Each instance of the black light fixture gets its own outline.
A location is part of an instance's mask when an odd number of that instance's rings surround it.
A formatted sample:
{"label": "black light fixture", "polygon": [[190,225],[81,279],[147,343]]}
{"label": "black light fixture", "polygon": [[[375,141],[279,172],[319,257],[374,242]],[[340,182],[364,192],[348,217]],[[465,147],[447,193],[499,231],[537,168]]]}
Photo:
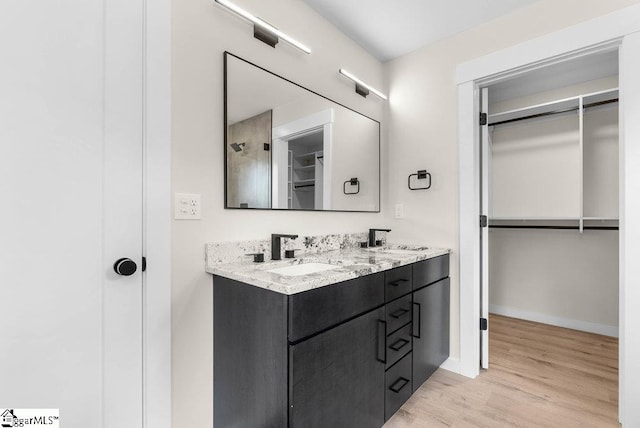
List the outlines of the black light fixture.
{"label": "black light fixture", "polygon": [[311,54],[311,49],[305,45],[279,30],[270,24],[227,0],[215,0],[215,2],[254,24],[254,37],[270,46],[275,47],[278,42],[281,39],[296,48],[307,54]]}
{"label": "black light fixture", "polygon": [[355,83],[355,92],[362,96],[366,97],[370,92],[384,100],[387,100],[387,96],[378,90],[365,83],[355,76],[343,68],[339,69],[339,73],[351,80]]}

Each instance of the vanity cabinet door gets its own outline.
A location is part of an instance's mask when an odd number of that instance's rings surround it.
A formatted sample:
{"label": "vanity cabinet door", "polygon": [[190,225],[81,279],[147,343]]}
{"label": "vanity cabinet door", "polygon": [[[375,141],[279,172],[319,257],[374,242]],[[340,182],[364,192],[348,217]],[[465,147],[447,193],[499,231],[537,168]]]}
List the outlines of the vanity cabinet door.
{"label": "vanity cabinet door", "polygon": [[429,284],[431,284],[437,281],[445,278],[449,276],[449,254],[436,257],[413,264],[413,290],[417,290]]}
{"label": "vanity cabinet door", "polygon": [[450,278],[446,278],[414,292],[413,297],[413,372],[413,388],[414,392],[426,381],[449,356],[449,324],[450,302]]}
{"label": "vanity cabinet door", "polygon": [[295,428],[322,427],[381,427],[384,422],[384,389],[385,375],[384,352],[385,330],[384,323],[385,315],[384,308],[379,308],[307,340],[289,347],[289,416],[290,426]]}

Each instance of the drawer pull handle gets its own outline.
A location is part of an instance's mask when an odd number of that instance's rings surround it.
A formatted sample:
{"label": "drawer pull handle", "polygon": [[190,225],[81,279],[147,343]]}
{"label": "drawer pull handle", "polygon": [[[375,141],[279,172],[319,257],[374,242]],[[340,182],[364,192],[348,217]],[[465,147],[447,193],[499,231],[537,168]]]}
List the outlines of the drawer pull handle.
{"label": "drawer pull handle", "polygon": [[[378,342],[376,360],[386,365],[387,359],[387,351],[385,346],[387,331],[387,325],[386,321],[378,320],[378,336],[377,338]],[[381,358],[381,353],[383,355]]]}
{"label": "drawer pull handle", "polygon": [[407,279],[398,279],[398,280],[390,282],[389,284],[395,287],[396,287],[402,284],[402,283],[409,282],[409,280]]}
{"label": "drawer pull handle", "polygon": [[393,350],[397,352],[411,342],[403,338],[400,338],[400,339],[388,347]]}
{"label": "drawer pull handle", "polygon": [[405,308],[401,308],[396,311],[390,314],[390,316],[396,319],[400,318],[403,315],[409,312],[409,310]]}
{"label": "drawer pull handle", "polygon": [[399,393],[408,383],[409,385],[409,379],[403,378],[405,377],[400,377],[394,384],[389,387],[390,390],[395,393]]}
{"label": "drawer pull handle", "polygon": [[[413,313],[414,317],[412,325],[413,325],[412,337],[416,338],[420,338],[421,334],[421,330],[420,332],[421,326],[421,306],[419,303],[415,302],[414,301],[413,305],[417,306],[417,310],[414,309]],[[417,334],[415,331],[417,326]],[[417,316],[417,322],[416,319],[416,314]]]}

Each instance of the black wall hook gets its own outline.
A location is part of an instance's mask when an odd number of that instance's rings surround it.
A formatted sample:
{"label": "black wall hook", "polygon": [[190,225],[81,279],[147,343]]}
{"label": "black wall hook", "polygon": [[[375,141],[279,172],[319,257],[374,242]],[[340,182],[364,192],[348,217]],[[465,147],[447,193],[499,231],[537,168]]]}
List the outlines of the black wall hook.
{"label": "black wall hook", "polygon": [[[356,178],[351,178],[351,179],[344,182],[343,185],[343,193],[346,195],[351,195],[358,194],[360,190],[360,183],[358,179]],[[349,184],[352,186],[357,186],[357,190],[354,192],[347,192],[346,185]]]}
{"label": "black wall hook", "polygon": [[[408,177],[408,188],[411,190],[425,190],[430,189],[432,182],[431,178],[431,174],[429,173],[425,170],[420,170],[414,174],[410,174]],[[428,185],[425,187],[412,187],[411,184],[411,178],[416,176],[418,180],[428,179]]]}

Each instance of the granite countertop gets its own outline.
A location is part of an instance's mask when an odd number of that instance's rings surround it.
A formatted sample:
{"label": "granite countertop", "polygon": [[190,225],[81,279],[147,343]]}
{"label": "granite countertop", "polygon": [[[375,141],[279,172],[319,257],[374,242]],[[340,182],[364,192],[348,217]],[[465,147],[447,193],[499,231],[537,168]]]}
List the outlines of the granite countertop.
{"label": "granite countertop", "polygon": [[[375,273],[450,253],[449,249],[391,244],[385,246],[364,249],[354,248],[339,249],[303,255],[297,258],[277,261],[266,261],[262,263],[254,263],[248,259],[240,262],[218,263],[207,262],[205,270],[209,273],[288,295],[294,294]],[[324,263],[339,266],[335,269],[295,276],[290,276],[269,272],[269,270],[293,265],[308,263]]]}

